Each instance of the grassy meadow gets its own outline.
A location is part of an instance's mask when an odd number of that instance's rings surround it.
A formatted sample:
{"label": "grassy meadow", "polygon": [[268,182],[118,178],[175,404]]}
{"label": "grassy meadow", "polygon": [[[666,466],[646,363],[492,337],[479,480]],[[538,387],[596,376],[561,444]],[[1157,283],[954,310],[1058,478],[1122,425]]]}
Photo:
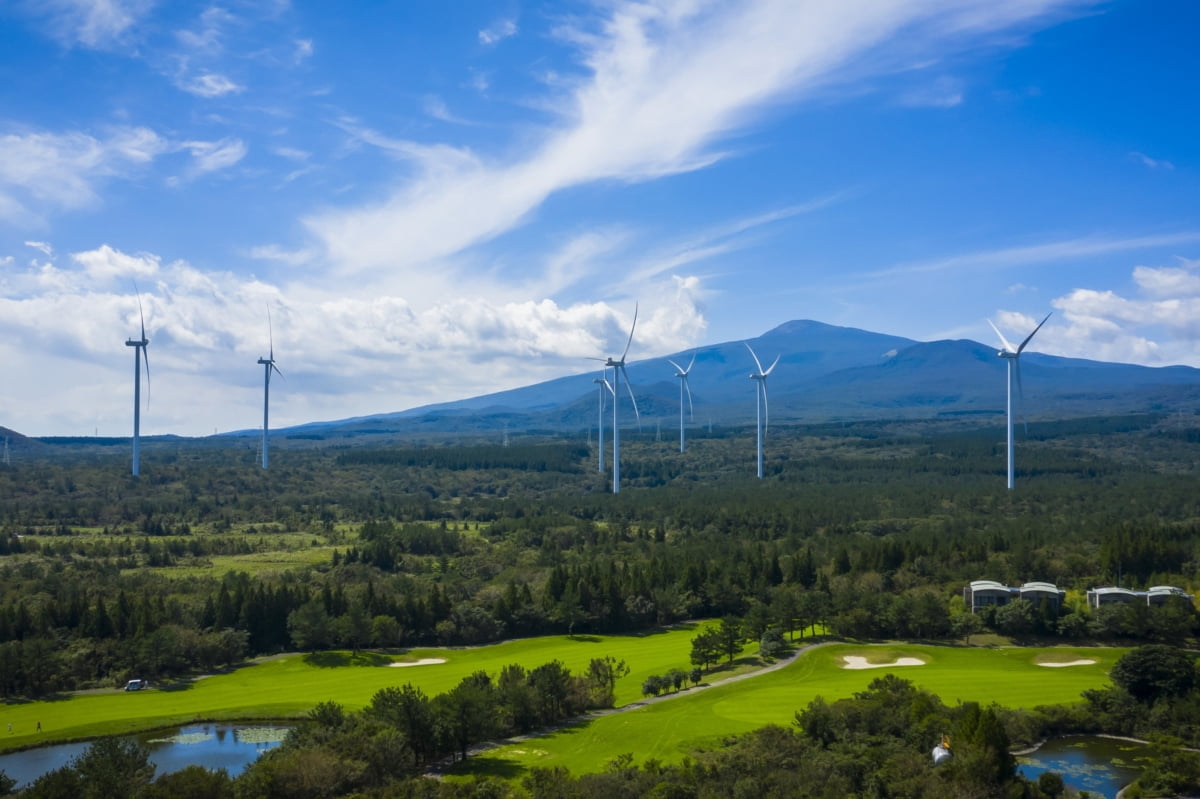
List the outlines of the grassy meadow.
{"label": "grassy meadow", "polygon": [[[865,689],[872,680],[890,672],[940,696],[948,704],[969,701],[1020,708],[1079,701],[1082,690],[1107,686],[1109,669],[1126,650],[1107,648],[967,648],[912,645],[865,646],[853,644],[827,644],[808,649],[786,668],[754,678],[684,693],[681,697],[624,712],[596,718],[549,735],[494,749],[459,766],[457,774],[485,774],[512,777],[533,766],[563,766],[576,773],[595,771],[620,755],[630,752],[638,763],[651,759],[674,762],[697,750],[717,746],[723,738],[769,724],[791,725],[795,713],[817,696],[832,701]],[[845,669],[845,656],[866,658],[869,664],[888,664],[907,657],[921,660],[924,665]],[[1051,668],[1043,663],[1067,663],[1092,659],[1093,664]]]}

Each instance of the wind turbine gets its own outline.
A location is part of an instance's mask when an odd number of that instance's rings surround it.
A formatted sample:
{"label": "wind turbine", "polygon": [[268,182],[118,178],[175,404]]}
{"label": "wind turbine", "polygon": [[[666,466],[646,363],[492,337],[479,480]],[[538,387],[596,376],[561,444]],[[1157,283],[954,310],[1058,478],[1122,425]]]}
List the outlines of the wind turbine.
{"label": "wind turbine", "polygon": [[139,476],[140,452],[140,378],[142,367],[142,359],[145,358],[145,368],[147,380],[147,394],[149,394],[150,380],[150,373],[146,348],[149,343],[145,333],[144,316],[140,296],[135,284],[141,328],[141,339],[129,339],[125,342],[126,346],[135,348],[135,381],[134,404],[134,429],[132,443],[132,476]]}
{"label": "wind turbine", "polygon": [[685,391],[687,398],[690,415],[694,420],[694,408],[688,382],[688,375],[696,360],[696,356],[694,353],[688,368],[684,369],[671,359],[667,360],[676,370],[675,377],[680,379],[680,452],[685,453],[685,428],[683,403]]}
{"label": "wind turbine", "polygon": [[756,365],[757,371],[750,374],[749,378],[756,381],[756,416],[757,438],[757,477],[762,480],[763,474],[763,443],[764,429],[769,423],[769,416],[766,380],[778,363],[781,356],[777,357],[770,367],[764,370],[757,356],[748,343],[744,342]]}
{"label": "wind turbine", "polygon": [[605,368],[614,368],[614,379],[612,387],[613,401],[613,472],[612,489],[614,494],[619,493],[620,483],[619,438],[618,413],[620,383],[621,375],[625,373],[626,381],[626,387],[632,402],[635,413],[640,425],[640,415],[635,398],[632,391],[625,366],[625,360],[631,345],[636,325],[638,309],[636,304],[634,317],[626,347],[619,360],[610,356],[605,362]]}
{"label": "wind turbine", "polygon": [[615,393],[611,384],[607,381],[606,368],[603,368],[601,377],[593,379],[593,383],[598,384],[598,472],[604,472],[604,452],[603,435],[604,413],[604,398],[606,390],[615,397]]}
{"label": "wind turbine", "polygon": [[1023,402],[1023,393],[1019,357],[1030,341],[1050,317],[1051,311],[1022,342],[1018,347],[1014,347],[1003,335],[989,319],[989,324],[1000,339],[1003,347],[996,355],[1008,360],[1007,379],[1007,488],[1011,491],[1014,487],[1014,436],[1013,395],[1014,373],[1018,392]]}
{"label": "wind turbine", "polygon": [[272,370],[283,378],[282,372],[275,365],[273,354],[273,329],[268,306],[267,310],[269,327],[269,358],[259,358],[257,363],[264,366],[264,391],[262,449],[262,468],[267,469],[269,465],[269,387]]}

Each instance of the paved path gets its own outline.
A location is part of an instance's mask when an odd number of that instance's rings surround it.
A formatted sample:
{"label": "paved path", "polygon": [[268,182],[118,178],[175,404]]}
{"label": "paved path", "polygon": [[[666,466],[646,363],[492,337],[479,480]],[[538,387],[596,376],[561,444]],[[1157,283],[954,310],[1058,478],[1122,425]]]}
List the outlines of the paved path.
{"label": "paved path", "polygon": [[[714,681],[702,683],[692,688],[651,697],[618,707],[599,710],[529,733],[504,739],[482,742],[468,748],[468,757],[473,757],[492,749],[537,738],[573,726],[606,716],[628,712],[661,702],[670,701],[708,689],[758,677],[790,666],[804,652],[831,643],[827,641],[803,645],[765,667]],[[432,764],[424,776],[439,777],[458,761],[455,755]]]}

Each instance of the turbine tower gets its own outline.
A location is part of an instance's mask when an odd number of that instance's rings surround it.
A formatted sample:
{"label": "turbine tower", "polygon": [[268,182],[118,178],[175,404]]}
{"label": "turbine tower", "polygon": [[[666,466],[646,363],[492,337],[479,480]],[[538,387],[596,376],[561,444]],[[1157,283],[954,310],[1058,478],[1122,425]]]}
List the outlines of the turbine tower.
{"label": "turbine tower", "polygon": [[688,376],[697,356],[694,353],[688,368],[684,369],[671,359],[667,360],[676,370],[675,377],[680,379],[680,452],[685,453],[685,429],[683,399],[686,392],[690,416],[694,419],[694,408],[688,382]]}
{"label": "turbine tower", "polygon": [[141,339],[129,339],[125,342],[126,346],[135,348],[135,380],[134,403],[134,427],[132,443],[132,476],[139,476],[140,456],[140,377],[142,369],[142,360],[145,359],[145,369],[147,380],[147,394],[149,394],[150,376],[147,348],[148,342],[145,332],[144,315],[140,298],[140,291],[137,295],[141,328]]}
{"label": "turbine tower", "polygon": [[1046,316],[1022,342],[1018,347],[1014,347],[1003,335],[989,319],[989,324],[999,337],[1003,347],[996,355],[1007,360],[1007,489],[1014,490],[1014,435],[1013,392],[1014,376],[1020,398],[1023,402],[1023,391],[1020,368],[1020,356],[1025,348],[1051,315],[1049,312]]}
{"label": "turbine tower", "polygon": [[624,374],[626,379],[626,387],[632,402],[635,414],[640,424],[640,416],[635,398],[633,394],[625,367],[626,357],[631,345],[636,325],[638,310],[636,304],[634,317],[626,347],[620,359],[615,359],[610,356],[605,362],[605,367],[614,369],[614,380],[611,388],[613,396],[613,429],[612,433],[613,445],[613,467],[612,490],[614,494],[619,493],[620,487],[619,434],[618,415],[619,395],[621,375]]}
{"label": "turbine tower", "polygon": [[604,443],[603,438],[604,410],[604,398],[606,390],[615,397],[615,393],[611,384],[607,381],[606,368],[603,368],[601,378],[595,378],[592,382],[598,385],[598,471],[602,473],[604,470]]}
{"label": "turbine tower", "polygon": [[269,340],[269,358],[259,358],[257,363],[264,366],[264,393],[263,414],[262,455],[261,465],[264,470],[269,468],[269,387],[272,370],[283,378],[282,372],[275,365],[273,354],[273,329],[268,306]]}
{"label": "turbine tower", "polygon": [[764,431],[769,422],[769,416],[766,380],[778,363],[781,356],[777,357],[770,367],[764,370],[757,356],[748,343],[744,342],[756,365],[757,371],[750,374],[749,378],[756,381],[756,418],[757,440],[757,475],[758,479],[763,479],[763,443]]}

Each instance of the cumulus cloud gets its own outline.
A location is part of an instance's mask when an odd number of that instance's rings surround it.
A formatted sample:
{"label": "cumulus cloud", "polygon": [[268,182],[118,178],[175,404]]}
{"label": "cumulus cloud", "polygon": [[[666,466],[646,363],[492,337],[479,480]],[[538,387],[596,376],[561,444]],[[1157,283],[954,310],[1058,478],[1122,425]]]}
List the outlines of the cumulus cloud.
{"label": "cumulus cloud", "polygon": [[[7,276],[0,297],[0,353],[13,374],[78,374],[101,362],[122,373],[126,366],[123,338],[139,332],[143,313],[154,372],[154,410],[142,418],[145,432],[208,433],[213,428],[251,427],[259,411],[261,371],[255,361],[268,347],[265,308],[271,307],[275,354],[289,378],[271,415],[281,424],[399,410],[422,404],[510,388],[586,369],[582,359],[623,349],[634,303],[567,302],[456,295],[415,307],[405,296],[373,289],[338,294],[223,272],[203,272],[181,260],[168,261],[153,253],[127,253],[106,244],[72,255],[61,264],[39,262]],[[689,347],[704,330],[701,280],[680,276],[644,286],[633,360]],[[112,386],[88,388],[89,410],[104,425],[122,425],[127,417],[128,388],[110,376],[95,376]],[[141,314],[132,284],[140,288]],[[56,430],[72,428],[56,421]]]}
{"label": "cumulus cloud", "polygon": [[516,158],[495,157],[458,147],[389,140],[391,148],[414,161],[415,175],[398,184],[385,202],[313,215],[305,222],[335,262],[348,272],[384,267],[396,270],[458,253],[515,228],[554,193],[573,186],[604,180],[639,181],[700,169],[731,155],[719,143],[777,102],[808,96],[868,69],[887,71],[911,64],[914,51],[937,55],[1017,26],[1039,24],[1079,4],[1076,0],[1032,0],[1020,3],[995,3],[982,0],[851,0],[833,5],[819,0],[744,0],[735,3],[695,2],[655,5],[633,2],[603,4],[600,17],[559,29],[561,40],[576,51],[579,70],[544,103],[556,112],[558,121]]}
{"label": "cumulus cloud", "polygon": [[105,243],[95,250],[73,253],[72,258],[82,267],[89,278],[99,281],[106,281],[116,278],[144,278],[154,276],[159,270],[160,262],[158,257],[153,255],[129,255],[114,249]]}
{"label": "cumulus cloud", "polygon": [[1179,266],[1137,266],[1132,274],[1139,296],[1126,297],[1115,291],[1078,288],[1054,300],[1052,304],[1061,313],[1064,323],[1055,332],[1056,352],[1081,357],[1157,365],[1178,364],[1200,365],[1200,261],[1179,259]]}

